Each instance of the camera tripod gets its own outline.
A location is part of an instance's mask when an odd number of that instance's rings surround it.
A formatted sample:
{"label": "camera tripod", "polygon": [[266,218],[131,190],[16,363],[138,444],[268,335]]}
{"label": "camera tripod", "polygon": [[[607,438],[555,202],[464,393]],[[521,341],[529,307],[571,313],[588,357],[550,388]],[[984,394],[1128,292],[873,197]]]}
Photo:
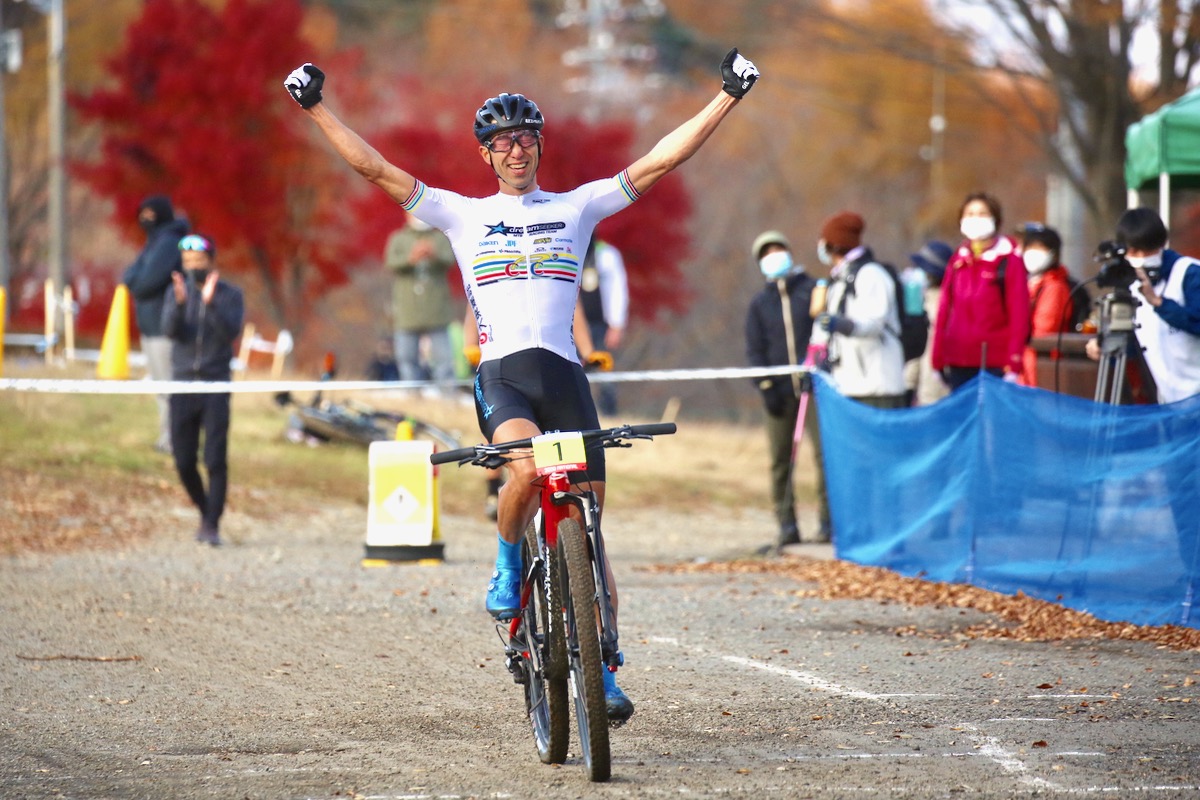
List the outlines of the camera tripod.
{"label": "camera tripod", "polygon": [[1129,291],[1120,289],[1103,296],[1099,301],[1100,337],[1101,354],[1094,401],[1116,405],[1121,403],[1125,383],[1127,358],[1134,326],[1135,299]]}

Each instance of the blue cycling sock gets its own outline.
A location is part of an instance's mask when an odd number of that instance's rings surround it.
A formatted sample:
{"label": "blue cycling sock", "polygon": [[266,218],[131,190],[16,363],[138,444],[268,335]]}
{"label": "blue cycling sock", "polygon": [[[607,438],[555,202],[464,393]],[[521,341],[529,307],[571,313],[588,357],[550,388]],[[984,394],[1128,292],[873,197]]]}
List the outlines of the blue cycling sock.
{"label": "blue cycling sock", "polygon": [[606,666],[602,665],[602,674],[603,684],[606,692],[611,692],[618,688],[615,678],[615,673],[610,671]]}
{"label": "blue cycling sock", "polygon": [[520,570],[521,566],[521,546],[520,542],[508,544],[498,533],[498,552],[496,562],[496,569]]}

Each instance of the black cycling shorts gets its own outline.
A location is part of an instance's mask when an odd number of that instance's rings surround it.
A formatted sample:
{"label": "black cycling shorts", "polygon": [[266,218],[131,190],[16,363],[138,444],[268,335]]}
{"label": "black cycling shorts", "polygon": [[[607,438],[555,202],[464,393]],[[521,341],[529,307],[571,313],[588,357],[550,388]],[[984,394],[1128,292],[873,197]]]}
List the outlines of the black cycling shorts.
{"label": "black cycling shorts", "polygon": [[[492,443],[497,427],[511,419],[527,419],[544,432],[599,429],[599,420],[588,382],[582,367],[548,350],[532,348],[480,364],[475,381],[475,405],[478,422],[483,435]],[[588,447],[588,478],[597,481],[605,481],[605,463],[603,449]],[[571,480],[578,483],[584,479],[583,473],[571,473]]]}

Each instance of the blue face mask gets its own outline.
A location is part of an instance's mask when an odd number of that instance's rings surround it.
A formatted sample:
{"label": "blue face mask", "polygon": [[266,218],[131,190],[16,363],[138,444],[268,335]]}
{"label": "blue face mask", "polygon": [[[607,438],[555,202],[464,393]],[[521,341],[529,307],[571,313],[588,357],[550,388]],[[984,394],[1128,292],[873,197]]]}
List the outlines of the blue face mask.
{"label": "blue face mask", "polygon": [[780,250],[768,254],[759,259],[759,263],[760,269],[765,277],[769,279],[776,279],[787,273],[792,268],[793,264],[791,253],[787,251]]}

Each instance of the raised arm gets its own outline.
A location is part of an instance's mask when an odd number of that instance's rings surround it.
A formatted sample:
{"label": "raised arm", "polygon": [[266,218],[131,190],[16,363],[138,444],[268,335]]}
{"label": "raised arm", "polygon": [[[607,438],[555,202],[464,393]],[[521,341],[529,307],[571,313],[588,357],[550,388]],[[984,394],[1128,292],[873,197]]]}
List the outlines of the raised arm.
{"label": "raised arm", "polygon": [[322,92],[324,73],[312,64],[306,64],[289,74],[283,85],[289,93],[308,114],[341,157],[358,173],[381,188],[396,202],[403,202],[409,198],[416,184],[414,177],[386,160],[380,153],[346,125],[323,104]]}
{"label": "raised arm", "polygon": [[735,47],[726,56],[721,65],[723,84],[722,91],[699,113],[662,138],[647,154],[628,167],[628,174],[635,188],[642,194],[665,175],[683,163],[696,153],[738,101],[749,91],[760,75],[753,63],[738,54]]}

